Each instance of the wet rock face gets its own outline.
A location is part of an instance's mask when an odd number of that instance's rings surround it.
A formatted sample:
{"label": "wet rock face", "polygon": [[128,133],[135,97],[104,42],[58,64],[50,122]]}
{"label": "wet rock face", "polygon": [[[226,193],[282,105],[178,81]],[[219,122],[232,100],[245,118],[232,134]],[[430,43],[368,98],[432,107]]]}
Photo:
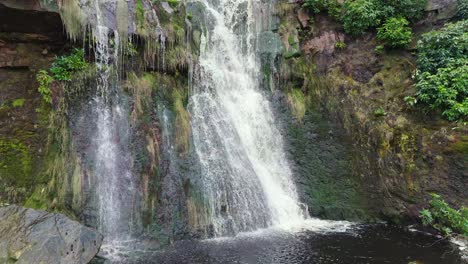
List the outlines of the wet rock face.
{"label": "wet rock face", "polygon": [[455,15],[457,11],[457,0],[429,0],[426,9],[427,12],[429,12],[429,16],[431,16],[433,20],[444,20],[449,19]]}
{"label": "wet rock face", "polygon": [[69,219],[64,215],[29,209],[17,206],[0,207],[0,263],[7,263],[11,262],[22,263],[88,263],[96,255],[100,248],[102,242],[103,236],[93,229],[83,226],[77,222]]}
{"label": "wet rock face", "polygon": [[[303,121],[288,126],[287,138],[296,167],[295,175],[299,175],[298,184],[303,190],[303,194],[312,214],[328,218],[371,220],[377,218],[396,221],[419,221],[419,211],[427,204],[430,192],[438,193],[451,205],[457,207],[465,204],[467,199],[467,144],[466,129],[440,119],[436,114],[424,112],[419,107],[413,108],[405,104],[404,97],[416,94],[412,75],[416,58],[406,51],[388,51],[381,54],[374,52],[377,45],[375,33],[369,33],[359,37],[353,37],[342,33],[342,26],[336,23],[329,17],[319,14],[312,17],[313,21],[307,28],[303,22],[308,19],[300,10],[282,16],[282,31],[283,45],[287,47],[288,37],[300,27],[304,28],[299,34],[301,55],[290,58],[283,52],[285,59],[281,76],[284,80],[282,89],[298,89],[309,101]],[[454,1],[430,0],[425,19],[418,23],[416,30],[428,31],[436,27],[434,21],[442,23],[444,18],[438,15],[452,8]],[[336,48],[337,40],[346,43],[345,48]],[[376,113],[379,109],[385,112],[380,116]],[[292,71],[286,69],[286,65],[291,65]]]}
{"label": "wet rock face", "polygon": [[39,70],[48,69],[56,56],[61,54],[67,49],[66,38],[60,17],[58,13],[20,9],[18,5],[28,1],[17,1],[17,8],[9,7],[14,2],[0,0],[0,203],[23,203],[32,192],[33,187],[47,181],[39,176],[43,163],[45,152],[45,146],[47,134],[47,123],[48,109],[46,105],[42,103],[42,98],[37,89],[39,85],[36,80],[36,75]]}

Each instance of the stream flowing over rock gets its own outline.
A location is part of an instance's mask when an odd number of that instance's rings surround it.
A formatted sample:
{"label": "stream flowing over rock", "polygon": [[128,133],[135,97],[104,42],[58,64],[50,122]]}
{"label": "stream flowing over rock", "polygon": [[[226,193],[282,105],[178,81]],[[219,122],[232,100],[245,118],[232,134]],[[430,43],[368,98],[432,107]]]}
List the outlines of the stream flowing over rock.
{"label": "stream flowing over rock", "polygon": [[96,231],[68,218],[61,214],[51,213],[12,205],[0,208],[0,263],[16,263],[21,264],[44,263],[50,264],[61,263],[88,263],[98,252],[100,248],[103,236]]}

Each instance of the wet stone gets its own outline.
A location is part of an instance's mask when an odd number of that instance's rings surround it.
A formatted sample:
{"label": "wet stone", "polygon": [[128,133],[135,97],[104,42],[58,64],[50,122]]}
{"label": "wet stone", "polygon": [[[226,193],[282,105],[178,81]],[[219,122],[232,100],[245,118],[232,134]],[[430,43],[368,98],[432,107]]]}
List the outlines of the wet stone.
{"label": "wet stone", "polygon": [[64,215],[25,208],[13,205],[0,208],[0,263],[7,263],[14,262],[20,264],[25,263],[46,263],[50,264],[61,263],[88,263],[99,251],[103,236],[96,231],[68,218]]}

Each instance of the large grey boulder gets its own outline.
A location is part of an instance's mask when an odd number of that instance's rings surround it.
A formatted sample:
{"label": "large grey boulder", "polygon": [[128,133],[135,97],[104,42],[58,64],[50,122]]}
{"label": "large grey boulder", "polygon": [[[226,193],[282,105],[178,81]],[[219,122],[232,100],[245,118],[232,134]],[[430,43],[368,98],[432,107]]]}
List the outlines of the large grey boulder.
{"label": "large grey boulder", "polygon": [[88,263],[98,252],[102,242],[103,236],[96,231],[68,218],[64,215],[20,207],[20,206],[11,205],[6,207],[0,207],[0,263],[35,264],[47,264],[64,263],[71,264]]}

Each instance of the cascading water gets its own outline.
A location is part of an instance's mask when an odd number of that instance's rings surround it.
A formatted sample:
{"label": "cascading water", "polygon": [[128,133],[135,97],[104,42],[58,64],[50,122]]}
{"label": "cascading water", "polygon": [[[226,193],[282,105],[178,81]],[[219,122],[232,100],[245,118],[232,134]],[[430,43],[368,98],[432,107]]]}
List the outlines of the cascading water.
{"label": "cascading water", "polygon": [[193,92],[189,106],[195,148],[201,164],[202,183],[214,236],[229,235],[271,226],[289,226],[303,222],[307,214],[306,210],[299,202],[290,167],[283,149],[283,143],[281,135],[275,124],[274,116],[269,102],[262,93],[259,86],[259,65],[255,46],[257,31],[254,8],[256,4],[261,5],[260,1],[250,0],[230,0],[208,1],[203,1],[206,8],[205,20],[209,20],[212,26],[202,37],[198,74],[194,76]]}
{"label": "cascading water", "polygon": [[101,12],[101,5],[114,6],[112,1],[93,0],[96,13],[96,25],[92,29],[95,42],[95,54],[97,70],[97,92],[93,104],[96,121],[96,133],[94,137],[95,159],[94,173],[95,179],[95,193],[97,200],[99,222],[98,223],[99,230],[105,235],[108,241],[125,239],[130,235],[132,224],[136,222],[134,218],[133,209],[136,191],[131,171],[131,161],[128,150],[129,142],[129,133],[128,114],[120,96],[121,90],[119,76],[119,35],[117,31],[109,28],[103,20],[104,16]]}

